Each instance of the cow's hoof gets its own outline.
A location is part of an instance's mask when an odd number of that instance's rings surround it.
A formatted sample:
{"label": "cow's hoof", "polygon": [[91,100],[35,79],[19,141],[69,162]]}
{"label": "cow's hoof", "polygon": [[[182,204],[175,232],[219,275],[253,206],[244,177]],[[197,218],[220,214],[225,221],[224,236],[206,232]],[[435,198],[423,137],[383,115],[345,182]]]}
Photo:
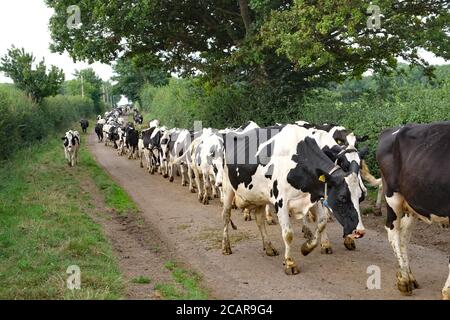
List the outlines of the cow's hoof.
{"label": "cow's hoof", "polygon": [[174,181],[174,177],[172,175],[169,179],[169,182],[173,182]]}
{"label": "cow's hoof", "polygon": [[231,248],[229,243],[223,243],[222,246],[222,254],[225,255],[231,255],[232,253]]}
{"label": "cow's hoof", "polygon": [[275,256],[279,255],[278,251],[274,248],[273,248],[271,244],[267,244],[265,250],[267,256]]}
{"label": "cow's hoof", "polygon": [[301,253],[305,256],[306,256],[313,251],[314,247],[310,245],[310,241],[306,241],[305,244],[304,242],[301,248]]}
{"label": "cow's hoof", "polygon": [[331,245],[329,241],[324,242],[326,243],[321,244],[321,254],[332,254],[333,252]]}
{"label": "cow's hoof", "polygon": [[313,238],[313,235],[311,231],[308,227],[304,225],[302,228],[302,231],[305,239],[310,240],[314,239]]}
{"label": "cow's hoof", "polygon": [[298,267],[294,261],[292,259],[288,258],[284,261],[285,274],[286,273],[288,275],[294,275],[299,273],[300,271]]}
{"label": "cow's hoof", "polygon": [[450,287],[446,287],[448,288],[444,288],[442,291],[443,300],[450,300]]}
{"label": "cow's hoof", "polygon": [[350,250],[354,250],[356,249],[356,245],[354,240],[353,239],[349,237],[345,237],[344,241],[344,245],[346,248],[346,249]]}

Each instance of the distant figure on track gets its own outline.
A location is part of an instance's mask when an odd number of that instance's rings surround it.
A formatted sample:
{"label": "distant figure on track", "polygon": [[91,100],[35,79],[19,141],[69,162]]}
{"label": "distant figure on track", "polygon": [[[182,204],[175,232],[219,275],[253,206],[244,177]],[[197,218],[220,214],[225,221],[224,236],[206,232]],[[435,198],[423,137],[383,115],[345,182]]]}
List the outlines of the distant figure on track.
{"label": "distant figure on track", "polygon": [[87,132],[87,128],[89,127],[89,123],[88,120],[84,119],[83,118],[80,122],[81,128],[82,128],[82,132],[85,133]]}

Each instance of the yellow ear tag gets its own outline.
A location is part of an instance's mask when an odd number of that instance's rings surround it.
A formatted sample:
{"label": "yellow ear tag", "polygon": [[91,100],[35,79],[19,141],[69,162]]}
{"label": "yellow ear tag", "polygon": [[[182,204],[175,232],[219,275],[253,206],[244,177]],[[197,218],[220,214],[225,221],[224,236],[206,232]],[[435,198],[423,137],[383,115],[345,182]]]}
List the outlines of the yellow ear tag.
{"label": "yellow ear tag", "polygon": [[320,181],[325,183],[326,179],[325,180],[325,175],[321,175],[319,178],[319,182]]}

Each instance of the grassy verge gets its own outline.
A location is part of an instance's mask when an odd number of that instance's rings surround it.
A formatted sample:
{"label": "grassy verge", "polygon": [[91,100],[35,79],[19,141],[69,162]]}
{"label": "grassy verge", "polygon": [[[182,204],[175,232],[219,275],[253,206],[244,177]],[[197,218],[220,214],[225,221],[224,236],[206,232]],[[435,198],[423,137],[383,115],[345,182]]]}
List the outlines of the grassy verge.
{"label": "grassy verge", "polygon": [[192,271],[187,270],[178,266],[170,261],[165,264],[166,269],[170,270],[172,275],[173,281],[172,283],[158,284],[154,288],[159,291],[163,297],[163,298],[171,300],[203,300],[208,299],[208,295],[206,291],[200,286],[201,279],[200,275]]}
{"label": "grassy verge", "polygon": [[94,181],[97,187],[101,190],[105,197],[106,204],[120,214],[134,213],[138,212],[137,207],[126,192],[112,180],[104,170],[100,168],[89,152],[85,150],[85,151],[81,153],[81,163],[80,167],[88,173]]}
{"label": "grassy verge", "polygon": [[[46,142],[20,151],[11,159],[0,164],[0,298],[5,299],[117,299],[123,297],[124,285],[116,261],[112,254],[111,249],[100,228],[88,215],[94,211],[90,195],[82,191],[77,173],[83,172],[87,170],[101,189],[105,191],[108,205],[120,212],[136,208],[127,196],[95,163],[87,152],[83,152],[80,167],[68,168],[63,159],[63,153],[60,140],[53,139]],[[78,265],[81,270],[81,289],[72,291],[67,289],[66,282],[67,277],[66,270],[70,265]]]}

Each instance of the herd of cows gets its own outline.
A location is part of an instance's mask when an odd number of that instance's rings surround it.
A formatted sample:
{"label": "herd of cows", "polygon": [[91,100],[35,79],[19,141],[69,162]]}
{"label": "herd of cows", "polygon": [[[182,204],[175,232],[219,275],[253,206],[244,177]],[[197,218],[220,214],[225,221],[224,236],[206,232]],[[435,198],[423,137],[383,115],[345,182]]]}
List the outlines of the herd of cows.
{"label": "herd of cows", "polygon": [[[127,113],[132,111],[120,107],[97,117],[95,129],[99,142],[113,145],[120,155],[128,154],[128,158],[139,158],[141,167],[145,167],[152,175],[157,171],[172,182],[175,174],[180,175],[182,186],[188,185],[191,192],[196,192],[201,203],[206,204],[214,197],[220,198],[222,205],[223,230],[222,251],[225,256],[232,253],[228,232],[230,226],[236,228],[230,217],[232,208],[242,208],[247,220],[254,216],[262,238],[263,248],[268,256],[278,255],[266,231],[266,224],[274,224],[273,212],[277,216],[285,246],[284,255],[284,269],[287,274],[296,274],[300,271],[291,253],[291,244],[293,240],[291,217],[302,219],[305,241],[301,248],[302,255],[306,255],[319,245],[322,253],[328,254],[333,252],[326,231],[327,224],[332,215],[343,226],[344,246],[350,250],[355,249],[355,240],[364,236],[365,232],[359,204],[363,201],[367,191],[362,178],[374,185],[381,186],[387,205],[387,216],[386,227],[389,241],[398,260],[397,285],[401,293],[408,295],[419,286],[410,269],[407,247],[414,221],[418,218],[429,223],[436,222],[448,227],[450,211],[450,122],[426,124],[412,124],[385,130],[380,135],[376,156],[382,175],[382,179],[376,179],[369,173],[363,160],[368,148],[357,149],[358,143],[364,141],[367,137],[359,137],[343,127],[331,125],[314,125],[300,120],[292,124],[279,124],[262,128],[251,121],[238,128],[229,128],[218,130],[210,128],[183,129],[162,127],[158,120],[151,121],[148,128],[138,130],[137,124],[142,125],[142,117],[137,110],[133,110],[134,123],[127,121]],[[63,138],[66,159],[72,167],[77,163],[80,138],[78,131],[68,131]],[[442,292],[443,299],[450,299],[450,264],[449,260],[449,274]]]}

